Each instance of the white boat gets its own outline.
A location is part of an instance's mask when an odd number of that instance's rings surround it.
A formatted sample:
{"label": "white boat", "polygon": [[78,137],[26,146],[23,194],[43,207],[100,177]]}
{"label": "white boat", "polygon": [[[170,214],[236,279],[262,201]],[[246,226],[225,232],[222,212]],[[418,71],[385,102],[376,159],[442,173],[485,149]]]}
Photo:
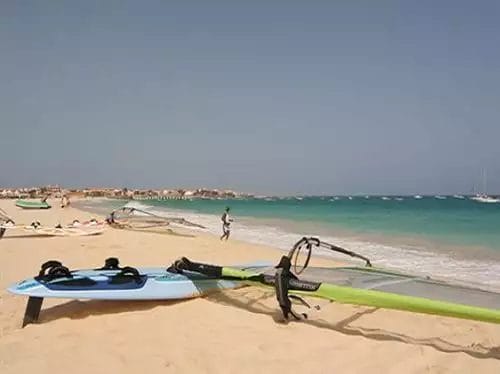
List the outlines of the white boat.
{"label": "white boat", "polygon": [[464,197],[465,196],[456,194],[452,196],[455,198],[458,199],[464,199]]}
{"label": "white boat", "polygon": [[483,193],[481,193],[477,194],[469,199],[482,203],[500,203],[500,199],[498,198],[487,195],[487,189],[486,184],[487,186],[487,180],[486,171],[484,168],[482,172],[483,180]]}
{"label": "white boat", "polygon": [[436,194],[435,198],[441,200],[443,200],[447,198],[445,196],[437,195]]}
{"label": "white boat", "polygon": [[381,199],[387,201],[387,200],[391,200],[391,198],[387,197],[383,196],[385,197],[381,197]]}
{"label": "white boat", "polygon": [[477,195],[470,198],[470,199],[478,202],[485,203],[499,203],[500,201],[500,199],[498,198],[492,197],[485,194],[479,194]]}
{"label": "white boat", "polygon": [[422,199],[422,196],[420,195],[415,195],[414,198],[417,199]]}

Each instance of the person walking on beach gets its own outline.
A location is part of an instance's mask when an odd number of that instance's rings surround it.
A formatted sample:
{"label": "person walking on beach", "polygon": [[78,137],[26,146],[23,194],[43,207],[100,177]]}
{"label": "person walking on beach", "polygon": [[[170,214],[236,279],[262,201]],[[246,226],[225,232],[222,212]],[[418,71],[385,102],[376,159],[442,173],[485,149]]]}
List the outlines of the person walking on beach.
{"label": "person walking on beach", "polygon": [[222,222],[222,228],[223,234],[220,238],[220,240],[224,240],[225,239],[227,241],[230,235],[230,223],[234,221],[229,217],[229,213],[230,209],[229,207],[226,207],[225,211],[222,216],[221,218]]}
{"label": "person walking on beach", "polygon": [[61,199],[61,208],[64,208],[70,205],[70,202],[67,196],[65,195],[63,195]]}

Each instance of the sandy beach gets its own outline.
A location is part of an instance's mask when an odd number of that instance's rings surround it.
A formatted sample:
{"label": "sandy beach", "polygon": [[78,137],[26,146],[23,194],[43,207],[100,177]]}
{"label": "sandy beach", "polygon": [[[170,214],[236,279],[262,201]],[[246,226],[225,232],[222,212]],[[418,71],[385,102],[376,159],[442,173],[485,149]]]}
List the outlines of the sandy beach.
{"label": "sandy beach", "polygon": [[[39,323],[21,328],[26,299],[6,292],[8,284],[36,275],[42,262],[56,258],[72,269],[99,267],[107,257],[118,257],[122,265],[141,266],[167,266],[181,255],[201,261],[226,265],[261,260],[277,262],[280,254],[277,250],[233,240],[223,244],[216,236],[195,232],[190,236],[179,236],[118,230],[109,228],[101,236],[33,238],[11,229],[0,241],[0,373],[56,373],[69,371],[73,373],[160,372],[239,373],[272,372],[282,371],[316,373],[359,373],[365,371],[377,373],[500,373],[500,325],[372,308],[343,305],[310,299],[311,304],[319,304],[322,310],[311,312],[309,321],[284,323],[273,292],[262,288],[246,287],[189,300],[156,302],[124,302],[45,300]],[[30,223],[35,219],[47,226],[70,223],[73,219],[88,220],[94,215],[71,208],[60,209],[58,201],[52,201],[53,208],[48,210],[22,210],[15,207],[13,200],[0,200],[0,207],[18,223]]]}

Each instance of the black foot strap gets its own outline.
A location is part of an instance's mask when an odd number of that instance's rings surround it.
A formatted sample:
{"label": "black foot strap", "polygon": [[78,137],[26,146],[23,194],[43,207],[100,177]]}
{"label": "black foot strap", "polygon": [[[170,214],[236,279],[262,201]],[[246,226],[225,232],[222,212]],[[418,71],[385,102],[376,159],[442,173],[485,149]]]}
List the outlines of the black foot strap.
{"label": "black foot strap", "polygon": [[104,266],[96,270],[120,270],[122,269],[119,264],[119,259],[115,257],[110,257],[105,260],[105,262]]}
{"label": "black foot strap", "polygon": [[24,327],[29,324],[33,323],[37,323],[41,309],[43,298],[39,297],[29,297],[27,304],[23,321],[22,327]]}
{"label": "black foot strap", "polygon": [[222,276],[222,267],[214,265],[205,264],[193,262],[186,258],[187,257],[183,257],[175,261],[167,270],[169,272],[182,274],[183,270],[195,272],[205,275],[209,277],[213,277],[217,278]]}

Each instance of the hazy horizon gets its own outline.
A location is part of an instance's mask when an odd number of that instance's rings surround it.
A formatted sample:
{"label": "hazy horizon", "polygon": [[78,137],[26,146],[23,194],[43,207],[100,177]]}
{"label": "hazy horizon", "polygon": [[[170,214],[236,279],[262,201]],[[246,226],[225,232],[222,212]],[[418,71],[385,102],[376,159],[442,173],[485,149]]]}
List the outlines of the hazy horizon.
{"label": "hazy horizon", "polygon": [[487,170],[487,192],[500,195],[500,49],[496,47],[500,38],[500,3],[492,1],[454,1],[406,3],[391,1],[384,3],[256,2],[240,4],[214,1],[173,3],[150,1],[73,2],[0,2],[0,157],[1,161],[0,186],[23,187],[57,184],[69,188],[90,186],[140,188],[219,188],[266,195],[360,195],[469,194],[483,191],[482,169]]}
{"label": "hazy horizon", "polygon": [[[60,186],[56,184],[51,185],[37,186],[0,186],[0,190],[11,189],[9,190],[22,189],[41,188],[50,186],[54,187],[57,186],[64,190],[106,189],[118,189],[122,190],[125,188],[128,190],[151,190],[155,191],[168,190],[192,190],[201,189],[225,191],[232,191],[237,193],[253,195],[257,197],[332,197],[336,196],[341,197],[384,197],[411,197],[420,195],[424,197],[427,196],[461,196],[474,196],[482,191],[475,191],[460,193],[461,192],[444,194],[442,193],[436,192],[400,194],[394,193],[385,194],[381,193],[356,193],[352,194],[344,193],[337,194],[331,193],[318,194],[290,193],[284,193],[268,194],[260,192],[245,190],[237,190],[221,187],[210,187],[196,186],[188,187],[170,186],[150,187],[132,186],[128,187],[110,186]],[[498,195],[496,194],[490,194],[491,195]]]}

